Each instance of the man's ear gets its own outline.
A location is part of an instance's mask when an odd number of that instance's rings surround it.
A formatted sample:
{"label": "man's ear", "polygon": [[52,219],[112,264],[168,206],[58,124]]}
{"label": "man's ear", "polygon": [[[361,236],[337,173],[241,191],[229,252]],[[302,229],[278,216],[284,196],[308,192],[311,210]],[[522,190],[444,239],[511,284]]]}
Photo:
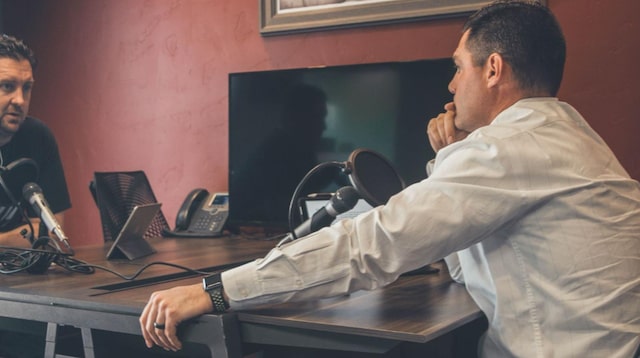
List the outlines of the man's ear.
{"label": "man's ear", "polygon": [[501,80],[504,75],[504,69],[505,63],[501,55],[497,53],[492,53],[487,59],[485,66],[485,76],[487,83],[487,87],[491,88],[498,84]]}

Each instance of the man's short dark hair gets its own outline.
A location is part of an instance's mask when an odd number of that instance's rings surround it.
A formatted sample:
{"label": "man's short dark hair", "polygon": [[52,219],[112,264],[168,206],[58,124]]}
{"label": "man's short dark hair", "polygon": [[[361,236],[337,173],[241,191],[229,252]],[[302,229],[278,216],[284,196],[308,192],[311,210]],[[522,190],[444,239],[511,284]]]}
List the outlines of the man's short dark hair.
{"label": "man's short dark hair", "polygon": [[470,17],[464,27],[465,32],[469,29],[469,36],[467,40],[467,49],[471,52],[475,66],[482,66],[493,52],[500,54],[511,67],[517,80],[524,89],[544,90],[555,96],[559,89],[563,74],[566,54],[566,45],[562,31],[556,19],[547,7],[536,1],[515,1],[501,0],[486,6]]}
{"label": "man's short dark hair", "polygon": [[17,61],[26,60],[30,63],[33,71],[37,65],[37,60],[33,51],[22,41],[10,35],[2,34],[0,37],[0,58],[9,58],[13,59]]}

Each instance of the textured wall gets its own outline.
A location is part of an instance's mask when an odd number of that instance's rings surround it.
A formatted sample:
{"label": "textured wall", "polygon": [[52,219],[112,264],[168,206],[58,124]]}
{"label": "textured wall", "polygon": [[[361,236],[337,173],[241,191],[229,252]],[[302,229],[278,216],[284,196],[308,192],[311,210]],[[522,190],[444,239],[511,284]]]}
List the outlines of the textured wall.
{"label": "textured wall", "polygon": [[[4,2],[4,30],[21,36],[35,49],[42,63],[36,74],[32,113],[49,123],[58,138],[74,205],[67,215],[67,233],[76,245],[102,242],[98,213],[86,187],[94,171],[145,170],[171,224],[183,197],[192,187],[201,186],[220,192],[227,189],[227,76],[229,72],[447,57],[455,49],[463,20],[453,19],[262,38],[258,31],[258,0],[131,0],[123,1],[101,0],[26,0]],[[640,130],[636,107],[640,100],[637,82],[640,78],[638,44],[640,3],[635,0],[602,1],[547,0],[564,27],[568,42],[568,60],[565,81],[559,97],[574,104],[611,146],[633,177],[640,178],[637,136]],[[425,114],[425,122],[432,114]]]}

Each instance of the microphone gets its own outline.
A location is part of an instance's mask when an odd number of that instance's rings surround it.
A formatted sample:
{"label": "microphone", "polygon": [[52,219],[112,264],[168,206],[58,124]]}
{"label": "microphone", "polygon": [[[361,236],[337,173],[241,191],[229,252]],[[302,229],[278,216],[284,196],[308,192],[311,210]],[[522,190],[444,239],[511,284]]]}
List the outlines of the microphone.
{"label": "microphone", "polygon": [[60,225],[57,221],[54,215],[49,208],[48,204],[44,197],[42,190],[37,184],[31,182],[24,185],[22,193],[25,200],[31,205],[35,212],[41,219],[44,223],[49,231],[53,232],[69,251],[72,250],[67,237],[64,233]]}
{"label": "microphone", "polygon": [[353,208],[356,204],[359,198],[357,191],[352,186],[346,186],[337,190],[326,205],[314,213],[311,217],[296,228],[278,243],[276,247],[279,247],[284,244],[294,240],[296,238],[302,237],[318,230],[323,227],[330,225],[336,217],[336,216]]}

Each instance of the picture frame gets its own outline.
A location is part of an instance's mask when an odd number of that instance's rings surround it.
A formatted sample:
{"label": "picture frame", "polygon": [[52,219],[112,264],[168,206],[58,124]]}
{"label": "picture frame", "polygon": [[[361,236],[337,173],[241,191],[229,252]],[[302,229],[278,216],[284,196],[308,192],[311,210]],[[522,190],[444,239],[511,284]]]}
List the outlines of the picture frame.
{"label": "picture frame", "polygon": [[404,22],[467,15],[492,2],[482,0],[259,0],[260,8],[260,33],[265,36],[334,29]]}

